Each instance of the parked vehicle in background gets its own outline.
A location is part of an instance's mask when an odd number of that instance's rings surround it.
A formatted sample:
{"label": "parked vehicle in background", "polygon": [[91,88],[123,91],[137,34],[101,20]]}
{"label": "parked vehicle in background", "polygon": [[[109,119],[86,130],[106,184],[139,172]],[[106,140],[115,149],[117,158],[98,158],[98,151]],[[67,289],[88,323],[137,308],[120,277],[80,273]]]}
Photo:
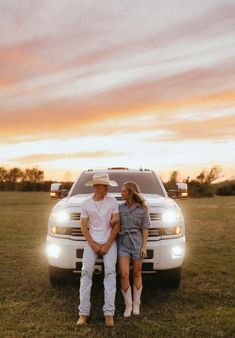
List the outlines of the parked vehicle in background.
{"label": "parked vehicle in background", "polygon": [[63,188],[62,184],[60,183],[52,183],[51,186],[50,193],[50,197],[53,198],[63,198],[67,196],[68,192],[68,190]]}
{"label": "parked vehicle in background", "polygon": [[175,189],[168,189],[167,192],[169,197],[176,199],[183,199],[188,197],[188,188],[187,183],[179,182],[181,183],[176,183],[176,185]]}
{"label": "parked vehicle in background", "polygon": [[[82,201],[90,196],[93,192],[93,187],[85,187],[85,182],[91,179],[94,174],[98,172],[108,172],[110,179],[118,182],[118,187],[110,187],[108,194],[115,197],[122,204],[121,190],[124,182],[129,181],[134,181],[139,185],[142,195],[148,203],[151,222],[147,246],[147,256],[143,262],[143,274],[156,274],[161,276],[164,286],[173,287],[178,287],[181,279],[181,270],[184,258],[185,250],[185,222],[180,208],[174,200],[169,197],[159,177],[151,170],[120,168],[111,168],[102,170],[87,170],[82,173],[74,183],[67,196],[59,201],[53,208],[48,223],[47,246],[47,253],[50,281],[54,285],[64,279],[67,274],[74,273],[81,273],[83,252],[85,241],[81,231],[80,218]],[[96,262],[95,273],[102,273],[103,269],[102,257],[99,257]],[[52,190],[55,191],[55,185]]]}

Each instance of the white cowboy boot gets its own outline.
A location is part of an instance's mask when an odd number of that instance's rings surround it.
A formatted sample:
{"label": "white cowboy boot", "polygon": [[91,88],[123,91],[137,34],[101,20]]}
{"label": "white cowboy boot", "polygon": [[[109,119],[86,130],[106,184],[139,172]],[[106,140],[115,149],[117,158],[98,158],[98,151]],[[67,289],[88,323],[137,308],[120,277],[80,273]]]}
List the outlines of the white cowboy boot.
{"label": "white cowboy boot", "polygon": [[122,289],[121,291],[123,295],[125,303],[126,309],[125,307],[124,317],[130,317],[132,310],[132,298],[131,287],[129,287],[125,293]]}
{"label": "white cowboy boot", "polygon": [[141,286],[138,290],[134,284],[133,289],[133,314],[135,315],[139,315],[140,313],[140,309],[139,309],[141,301],[140,300],[143,287]]}

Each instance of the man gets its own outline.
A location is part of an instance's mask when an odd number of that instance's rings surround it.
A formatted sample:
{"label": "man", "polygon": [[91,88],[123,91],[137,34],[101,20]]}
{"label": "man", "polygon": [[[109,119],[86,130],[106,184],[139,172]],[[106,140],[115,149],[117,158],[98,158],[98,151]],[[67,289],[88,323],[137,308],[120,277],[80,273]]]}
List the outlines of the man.
{"label": "man", "polygon": [[114,327],[114,322],[113,318],[115,310],[116,280],[116,272],[117,248],[115,239],[119,230],[119,219],[118,204],[115,198],[107,195],[109,186],[117,186],[116,181],[110,181],[108,173],[98,173],[93,176],[92,180],[86,182],[85,186],[93,186],[94,190],[93,196],[85,200],[82,205],[81,214],[81,229],[86,241],[83,256],[83,263],[80,284],[80,293],[79,318],[76,325],[81,326],[85,325],[90,314],[90,306],[91,308],[90,298],[92,283],[92,277],[96,260],[99,254],[103,255],[104,267],[104,304],[103,309],[105,320],[105,325],[109,327]]}

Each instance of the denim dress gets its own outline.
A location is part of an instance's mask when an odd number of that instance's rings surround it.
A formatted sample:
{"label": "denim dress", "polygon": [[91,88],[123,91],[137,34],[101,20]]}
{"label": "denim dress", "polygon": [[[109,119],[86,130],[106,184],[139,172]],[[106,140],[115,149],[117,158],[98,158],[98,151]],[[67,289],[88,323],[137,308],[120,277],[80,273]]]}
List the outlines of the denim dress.
{"label": "denim dress", "polygon": [[135,260],[139,260],[141,257],[141,251],[143,244],[142,228],[148,229],[150,226],[150,221],[149,214],[147,209],[142,207],[137,203],[136,208],[129,208],[127,203],[119,205],[119,209],[120,221],[121,228],[117,238],[118,250],[118,256],[128,256]]}

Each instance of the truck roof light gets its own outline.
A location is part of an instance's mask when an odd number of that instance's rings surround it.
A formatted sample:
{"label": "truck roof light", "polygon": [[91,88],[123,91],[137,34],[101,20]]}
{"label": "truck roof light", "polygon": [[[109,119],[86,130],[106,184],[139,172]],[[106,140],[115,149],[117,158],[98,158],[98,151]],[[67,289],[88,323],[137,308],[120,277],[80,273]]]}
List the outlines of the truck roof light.
{"label": "truck roof light", "polygon": [[128,168],[126,167],[109,167],[108,170],[128,170]]}

